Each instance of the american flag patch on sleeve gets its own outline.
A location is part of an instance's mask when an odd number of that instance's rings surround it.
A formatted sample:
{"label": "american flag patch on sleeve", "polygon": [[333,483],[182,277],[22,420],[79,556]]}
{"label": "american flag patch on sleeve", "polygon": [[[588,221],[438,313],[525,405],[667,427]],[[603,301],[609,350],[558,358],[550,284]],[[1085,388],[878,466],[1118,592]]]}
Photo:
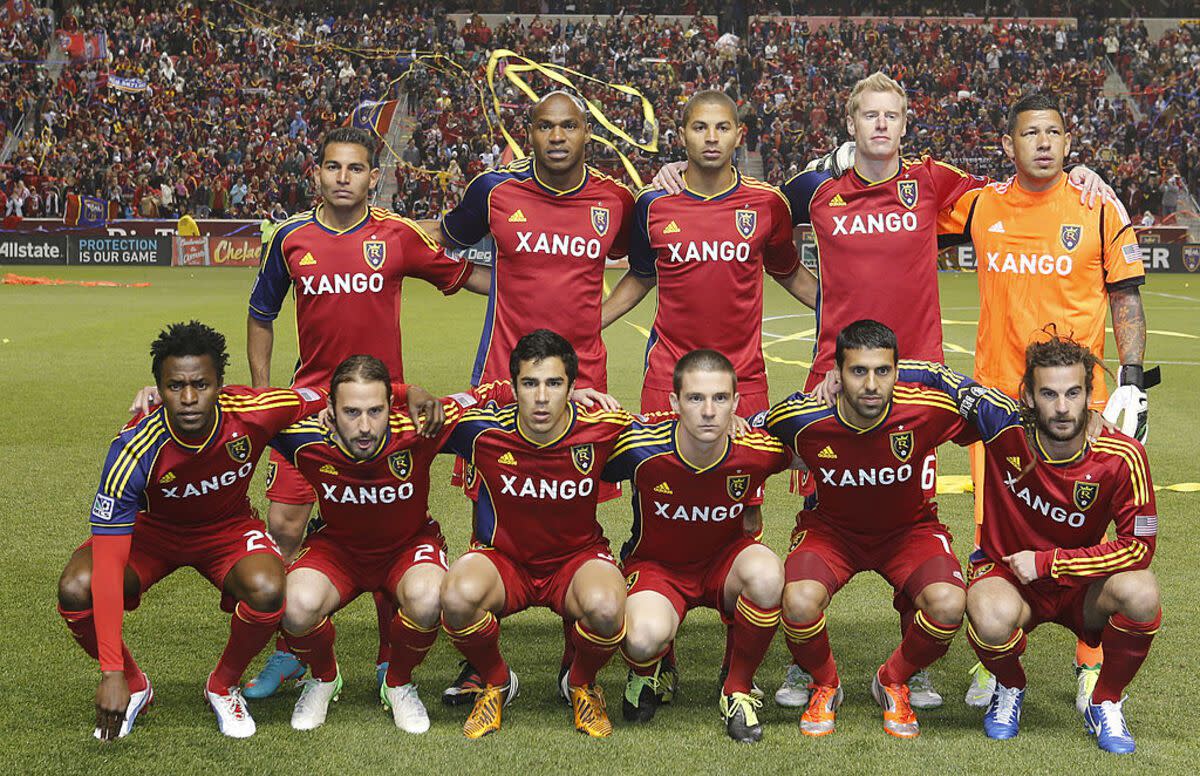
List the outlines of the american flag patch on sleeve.
{"label": "american flag patch on sleeve", "polygon": [[1155,536],[1157,532],[1157,515],[1139,515],[1135,517],[1134,535],[1144,537]]}
{"label": "american flag patch on sleeve", "polygon": [[320,398],[320,394],[315,391],[308,388],[302,388],[304,387],[296,389],[296,391],[303,399],[310,401],[314,401]]}
{"label": "american flag patch on sleeve", "polygon": [[1139,244],[1135,243],[1123,247],[1122,252],[1126,263],[1130,264],[1142,262],[1142,254]]}
{"label": "american flag patch on sleeve", "polygon": [[463,408],[468,408],[478,403],[474,396],[468,393],[463,392],[450,395],[448,398],[456,403]]}

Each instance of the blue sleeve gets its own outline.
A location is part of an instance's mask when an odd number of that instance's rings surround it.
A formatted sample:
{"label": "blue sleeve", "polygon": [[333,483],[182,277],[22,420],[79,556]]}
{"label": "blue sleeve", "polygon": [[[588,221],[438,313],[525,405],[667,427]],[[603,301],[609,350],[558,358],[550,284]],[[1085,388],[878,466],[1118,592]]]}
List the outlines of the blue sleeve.
{"label": "blue sleeve", "polygon": [[258,273],[250,295],[249,314],[256,319],[263,321],[273,321],[278,315],[291,284],[291,277],[282,253],[282,244],[285,237],[295,229],[282,226],[275,231],[269,243],[265,246]]}
{"label": "blue sleeve", "polygon": [[649,190],[639,195],[634,206],[634,215],[628,255],[630,272],[636,276],[644,278],[656,278],[656,254],[651,245],[649,231],[649,206],[658,196],[662,196],[663,192]]}
{"label": "blue sleeve", "polygon": [[936,362],[900,360],[898,372],[898,381],[920,384],[944,392],[954,400],[960,415],[975,427],[985,441],[992,439],[1007,428],[1022,425],[1022,415],[1019,405],[1010,397],[998,389],[981,386],[969,377]]}
{"label": "blue sleeve", "polygon": [[486,408],[481,410],[472,410],[465,413],[441,448],[442,452],[455,454],[469,461],[473,461],[474,449],[474,443],[478,436],[486,430],[495,427],[494,414]]}
{"label": "blue sleeve", "polygon": [[289,463],[296,465],[299,452],[303,447],[324,441],[324,432],[321,423],[315,420],[305,419],[280,431],[268,444],[287,459]]}
{"label": "blue sleeve", "polygon": [[619,436],[601,474],[601,479],[608,482],[617,483],[627,480],[632,480],[634,472],[642,457],[639,452],[640,448],[634,444],[629,444],[637,433],[645,430],[646,426],[636,421]]}
{"label": "blue sleeve", "polygon": [[827,171],[810,171],[800,173],[790,179],[782,185],[782,190],[790,205],[793,226],[800,224],[811,223],[810,205],[816,189],[826,180],[833,176]]}
{"label": "blue sleeve", "polygon": [[820,400],[798,391],[773,406],[767,411],[752,418],[750,422],[752,427],[763,428],[790,448],[794,447],[797,435],[805,428],[830,413],[830,409]]}
{"label": "blue sleeve", "polygon": [[443,233],[453,246],[465,249],[477,243],[490,232],[489,196],[494,187],[507,178],[503,173],[489,170],[475,177],[468,186],[460,203],[452,210],[442,217],[441,228]]}
{"label": "blue sleeve", "polygon": [[136,514],[144,504],[143,495],[157,454],[165,440],[156,440],[150,430],[144,427],[139,431],[131,430],[124,432],[112,442],[103,467],[99,486],[91,509],[90,524],[93,535],[119,535],[133,533]]}

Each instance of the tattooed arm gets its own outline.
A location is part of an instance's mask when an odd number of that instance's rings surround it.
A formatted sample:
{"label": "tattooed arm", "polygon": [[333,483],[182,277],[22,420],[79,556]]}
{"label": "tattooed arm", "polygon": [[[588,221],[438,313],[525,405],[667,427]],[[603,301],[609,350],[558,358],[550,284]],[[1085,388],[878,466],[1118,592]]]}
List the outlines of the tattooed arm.
{"label": "tattooed arm", "polygon": [[1138,286],[1109,290],[1109,301],[1112,319],[1112,324],[1120,365],[1143,365],[1146,340],[1146,321],[1144,309]]}

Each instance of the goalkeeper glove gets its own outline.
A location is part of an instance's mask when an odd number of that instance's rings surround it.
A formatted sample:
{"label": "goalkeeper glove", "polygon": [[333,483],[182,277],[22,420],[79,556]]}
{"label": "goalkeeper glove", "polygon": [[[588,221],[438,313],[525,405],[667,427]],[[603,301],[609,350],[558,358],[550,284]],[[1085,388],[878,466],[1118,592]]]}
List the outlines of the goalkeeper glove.
{"label": "goalkeeper glove", "polygon": [[1155,385],[1160,381],[1160,372],[1157,367],[1146,373],[1141,365],[1124,365],[1119,369],[1118,386],[1106,404],[1103,415],[1108,422],[1119,425],[1120,431],[1144,444],[1148,438],[1148,402],[1146,389]]}
{"label": "goalkeeper glove", "polygon": [[804,172],[817,171],[827,171],[836,179],[842,176],[853,167],[855,159],[855,152],[856,144],[852,140],[844,143],[832,152],[811,161],[805,167]]}

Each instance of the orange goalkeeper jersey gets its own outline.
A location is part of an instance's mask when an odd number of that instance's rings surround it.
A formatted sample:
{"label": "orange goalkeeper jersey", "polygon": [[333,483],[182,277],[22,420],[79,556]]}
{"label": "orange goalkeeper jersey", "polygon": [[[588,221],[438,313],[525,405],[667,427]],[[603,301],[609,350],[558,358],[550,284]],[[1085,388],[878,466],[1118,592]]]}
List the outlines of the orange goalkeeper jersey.
{"label": "orange goalkeeper jersey", "polygon": [[[1018,397],[1026,348],[1048,324],[1054,324],[1060,334],[1069,334],[1103,359],[1108,291],[1145,283],[1142,256],[1130,221],[1122,204],[1108,197],[1092,210],[1080,202],[1080,190],[1063,174],[1058,184],[1043,192],[1028,192],[1013,178],[966,193],[943,218],[943,231],[971,237],[975,249],[980,300],[980,311],[975,360],[975,381],[998,389]],[[1102,406],[1108,395],[1102,370],[1097,368],[1092,404]]]}

